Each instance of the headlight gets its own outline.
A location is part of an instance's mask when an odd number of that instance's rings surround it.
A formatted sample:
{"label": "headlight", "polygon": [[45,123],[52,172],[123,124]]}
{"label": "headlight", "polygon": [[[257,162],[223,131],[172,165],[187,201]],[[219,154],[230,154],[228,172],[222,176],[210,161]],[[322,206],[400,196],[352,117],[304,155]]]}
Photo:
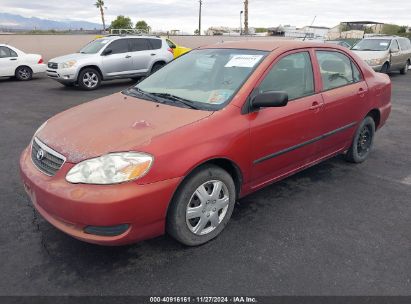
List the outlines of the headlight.
{"label": "headlight", "polygon": [[138,152],[126,152],[124,153],[112,153],[97,158],[86,160],[74,166],[66,175],[66,180],[71,183],[98,184],[102,185],[109,184],[115,184],[134,180],[143,177],[150,169],[154,158],[149,154]]}
{"label": "headlight", "polygon": [[76,66],[77,61],[75,60],[70,60],[72,61],[68,61],[60,64],[60,67],[64,69],[66,68],[70,68],[74,66],[75,64]]}
{"label": "headlight", "polygon": [[383,63],[384,59],[368,59],[370,60],[365,60],[368,65],[373,66],[379,65]]}

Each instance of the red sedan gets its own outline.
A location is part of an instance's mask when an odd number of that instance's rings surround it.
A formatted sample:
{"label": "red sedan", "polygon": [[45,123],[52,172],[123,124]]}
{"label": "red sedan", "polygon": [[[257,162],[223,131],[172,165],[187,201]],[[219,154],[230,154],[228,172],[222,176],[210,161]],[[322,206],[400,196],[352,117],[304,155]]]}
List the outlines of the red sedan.
{"label": "red sedan", "polygon": [[134,86],[122,92],[81,105],[52,117],[37,130],[29,146],[23,151],[20,162],[23,183],[38,212],[54,226],[80,240],[105,245],[120,245],[159,236],[167,232],[179,241],[190,246],[202,244],[216,237],[228,223],[236,200],[261,188],[338,154],[344,154],[349,162],[360,163],[369,156],[376,130],[384,125],[390,113],[391,85],[388,76],[375,72],[353,53],[343,47],[313,43],[286,41],[246,41],[223,43],[194,50],[174,61]]}

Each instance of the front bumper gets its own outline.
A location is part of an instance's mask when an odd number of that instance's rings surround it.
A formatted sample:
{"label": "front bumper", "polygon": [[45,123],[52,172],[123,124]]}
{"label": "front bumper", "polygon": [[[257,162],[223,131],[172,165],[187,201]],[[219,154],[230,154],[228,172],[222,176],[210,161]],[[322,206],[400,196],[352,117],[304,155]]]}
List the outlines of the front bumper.
{"label": "front bumper", "polygon": [[55,69],[47,68],[46,73],[48,77],[60,82],[65,83],[73,83],[77,81],[77,78],[78,72],[76,68],[60,69]]}
{"label": "front bumper", "polygon": [[[20,171],[25,189],[38,212],[50,223],[62,231],[80,240],[101,245],[122,245],[132,243],[162,235],[165,231],[165,221],[168,205],[181,179],[177,178],[144,185],[140,185],[134,182],[115,185],[94,185],[70,184],[65,179],[66,174],[74,164],[65,163],[55,176],[49,177],[38,170],[32,162],[30,154],[30,146],[23,151],[20,161]],[[119,235],[109,236],[104,236],[87,233],[85,229],[90,226],[103,227],[109,227],[128,224],[128,229]]]}

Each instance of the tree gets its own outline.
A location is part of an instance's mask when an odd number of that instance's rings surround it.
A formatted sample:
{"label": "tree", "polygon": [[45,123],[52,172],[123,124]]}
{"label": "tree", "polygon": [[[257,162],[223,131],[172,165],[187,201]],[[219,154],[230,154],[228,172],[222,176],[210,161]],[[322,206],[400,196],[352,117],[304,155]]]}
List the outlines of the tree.
{"label": "tree", "polygon": [[194,35],[199,35],[199,30],[197,28],[194,32]]}
{"label": "tree", "polygon": [[110,28],[113,29],[129,29],[133,28],[133,24],[130,18],[122,15],[119,15],[115,20],[111,22],[111,24]]}
{"label": "tree", "polygon": [[97,0],[95,4],[95,6],[99,9],[100,9],[101,18],[102,18],[103,27],[103,31],[105,31],[106,30],[104,14],[104,0]]}
{"label": "tree", "polygon": [[151,31],[151,27],[145,22],[147,21],[142,20],[140,21],[138,21],[135,26],[136,29],[149,33]]}
{"label": "tree", "polygon": [[400,26],[393,24],[384,24],[383,26],[382,33],[388,35],[397,35],[401,29]]}

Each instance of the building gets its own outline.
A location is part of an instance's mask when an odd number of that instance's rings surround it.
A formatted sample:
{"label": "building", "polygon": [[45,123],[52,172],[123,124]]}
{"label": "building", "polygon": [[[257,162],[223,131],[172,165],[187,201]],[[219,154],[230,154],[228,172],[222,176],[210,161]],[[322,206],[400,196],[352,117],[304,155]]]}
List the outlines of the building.
{"label": "building", "polygon": [[347,39],[351,38],[354,39],[359,39],[363,38],[364,34],[367,33],[377,34],[381,34],[383,30],[384,23],[382,23],[371,21],[349,21],[347,22],[342,22],[336,26],[330,29],[327,35],[327,39],[333,40],[338,39],[342,39],[340,38]]}
{"label": "building", "polygon": [[283,26],[281,25],[277,27],[268,28],[268,36],[277,36],[293,38],[319,39],[324,39],[330,28],[326,27],[314,26],[306,26],[299,29],[295,26],[289,25],[285,25]]}

